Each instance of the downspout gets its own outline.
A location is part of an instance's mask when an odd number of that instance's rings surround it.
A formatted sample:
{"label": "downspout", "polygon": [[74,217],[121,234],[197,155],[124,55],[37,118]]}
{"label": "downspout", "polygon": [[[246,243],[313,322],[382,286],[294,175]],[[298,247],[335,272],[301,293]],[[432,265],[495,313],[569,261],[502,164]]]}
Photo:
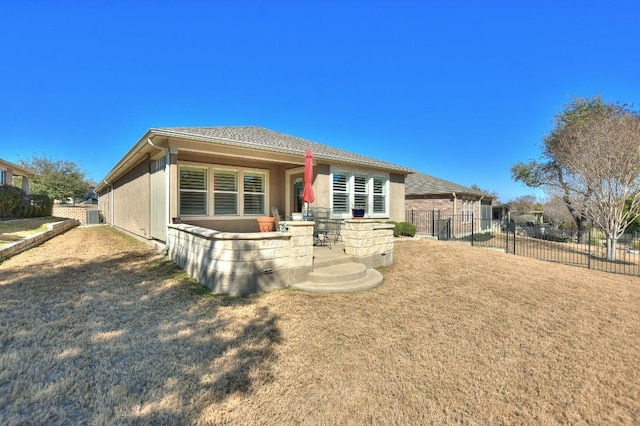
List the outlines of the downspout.
{"label": "downspout", "polygon": [[111,219],[111,225],[113,228],[115,218],[114,214],[115,210],[114,208],[115,204],[114,189],[112,184],[109,184],[109,182],[105,180],[104,181],[105,184],[111,187],[110,194],[110,199]]}

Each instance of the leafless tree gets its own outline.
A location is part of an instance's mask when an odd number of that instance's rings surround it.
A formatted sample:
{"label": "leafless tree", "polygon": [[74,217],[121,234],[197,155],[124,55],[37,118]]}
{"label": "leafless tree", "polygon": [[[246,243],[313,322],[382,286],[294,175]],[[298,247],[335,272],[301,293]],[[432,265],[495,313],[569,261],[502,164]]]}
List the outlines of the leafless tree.
{"label": "leafless tree", "polygon": [[542,204],[545,217],[550,223],[571,229],[575,229],[575,223],[566,204],[560,195],[554,194]]}
{"label": "leafless tree", "polygon": [[618,239],[624,232],[628,225],[638,217],[640,204],[640,116],[635,112],[625,109],[609,114],[597,115],[586,121],[571,127],[564,136],[569,143],[563,146],[571,146],[571,150],[560,150],[559,155],[565,165],[576,172],[580,179],[580,184],[590,190],[591,198],[588,208],[588,214],[593,223],[604,232],[607,242],[607,260],[616,260],[616,244]]}
{"label": "leafless tree", "polygon": [[[609,148],[613,152],[617,152],[619,158],[613,162],[636,161],[626,157],[627,141],[620,140],[629,137],[619,133],[621,124],[614,126],[620,117],[631,117],[627,120],[635,121],[637,114],[623,105],[616,105],[603,102],[599,95],[592,98],[576,98],[565,106],[564,110],[555,116],[555,128],[543,139],[541,160],[515,164],[511,170],[513,179],[532,187],[541,187],[550,195],[559,195],[562,199],[575,223],[578,230],[578,237],[581,242],[585,240],[588,222],[593,219],[596,208],[592,208],[592,203],[597,202],[602,206],[601,195],[596,195],[594,191],[603,192],[601,188],[595,188],[599,181],[594,179],[590,168],[599,163],[601,154],[597,150]],[[613,168],[599,171],[607,174],[610,181],[627,181],[618,177],[618,171]],[[604,137],[601,133],[606,131],[613,132]],[[606,147],[595,147],[601,144],[609,145]]]}

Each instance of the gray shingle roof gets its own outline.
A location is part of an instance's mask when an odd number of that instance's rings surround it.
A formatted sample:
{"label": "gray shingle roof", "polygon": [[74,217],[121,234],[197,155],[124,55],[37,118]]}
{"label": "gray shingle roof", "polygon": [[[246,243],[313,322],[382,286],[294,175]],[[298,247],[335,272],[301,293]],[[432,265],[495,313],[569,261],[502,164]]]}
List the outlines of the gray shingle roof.
{"label": "gray shingle roof", "polygon": [[281,152],[303,156],[306,149],[311,149],[315,158],[319,160],[331,160],[390,170],[398,172],[409,173],[414,171],[406,167],[325,145],[257,126],[225,126],[223,127],[183,127],[150,129],[152,133],[165,136],[178,137],[192,140],[207,141],[241,147],[258,149],[266,151]]}
{"label": "gray shingle roof", "polygon": [[495,198],[493,195],[489,194],[445,180],[421,173],[411,173],[405,179],[405,195],[412,195],[437,194],[450,194],[454,192],[460,194],[467,194]]}

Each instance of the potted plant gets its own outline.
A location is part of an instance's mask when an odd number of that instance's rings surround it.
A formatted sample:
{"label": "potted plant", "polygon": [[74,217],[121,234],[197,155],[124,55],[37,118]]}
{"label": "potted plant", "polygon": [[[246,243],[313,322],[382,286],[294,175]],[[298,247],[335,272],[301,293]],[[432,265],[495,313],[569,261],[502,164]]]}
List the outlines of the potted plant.
{"label": "potted plant", "polygon": [[352,207],[352,217],[355,218],[364,218],[365,214],[365,207],[363,204],[357,203]]}
{"label": "potted plant", "polygon": [[263,216],[265,217],[258,217],[257,220],[258,226],[258,230],[261,232],[269,232],[274,231],[275,227],[275,217],[267,216]]}

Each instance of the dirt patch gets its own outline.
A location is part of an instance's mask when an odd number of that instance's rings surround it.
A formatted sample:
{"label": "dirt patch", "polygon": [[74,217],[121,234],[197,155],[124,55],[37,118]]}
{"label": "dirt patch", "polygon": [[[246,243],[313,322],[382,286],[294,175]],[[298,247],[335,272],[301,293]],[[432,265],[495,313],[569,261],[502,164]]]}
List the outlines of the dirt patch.
{"label": "dirt patch", "polygon": [[374,291],[343,295],[321,295],[285,290],[242,298],[213,297],[164,259],[137,241],[107,227],[78,228],[0,264],[0,423],[149,423],[310,424],[553,423],[639,424],[640,418],[640,279],[539,261],[431,239],[396,243],[395,264],[382,270],[386,281]]}

